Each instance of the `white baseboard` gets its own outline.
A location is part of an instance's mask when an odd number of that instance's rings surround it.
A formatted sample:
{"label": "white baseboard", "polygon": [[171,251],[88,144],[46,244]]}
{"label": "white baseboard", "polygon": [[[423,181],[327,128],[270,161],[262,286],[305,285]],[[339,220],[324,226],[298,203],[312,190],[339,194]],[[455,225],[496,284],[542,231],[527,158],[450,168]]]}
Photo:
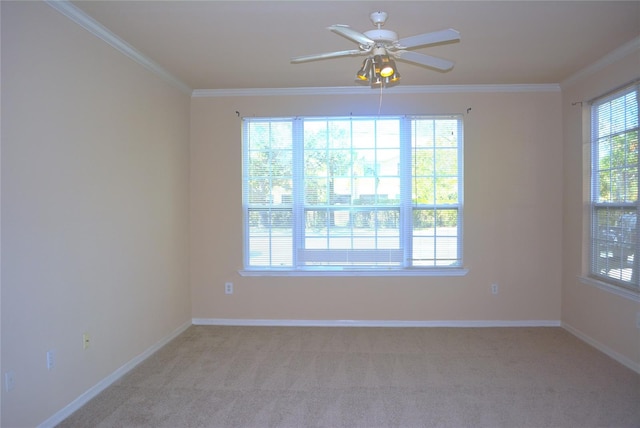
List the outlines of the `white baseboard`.
{"label": "white baseboard", "polygon": [[558,320],[448,320],[418,321],[386,320],[295,320],[273,319],[227,319],[193,318],[191,323],[186,323],[139,355],[134,358],[89,389],[65,407],[39,425],[39,428],[54,427],[80,408],[105,389],[130,371],[192,325],[249,326],[278,326],[301,327],[561,327],[582,340],[634,371],[640,374],[640,365],[621,354],[600,343],[569,324]]}
{"label": "white baseboard", "polygon": [[80,408],[105,389],[130,371],[135,367],[183,332],[192,325],[189,321],[170,334],[119,368],[85,392],[65,407],[39,425],[39,428],[45,428],[54,427]]}
{"label": "white baseboard", "polygon": [[592,338],[564,321],[560,325],[566,330],[583,341],[587,343],[610,357],[639,374],[640,374],[640,363],[634,362],[634,361]]}
{"label": "white baseboard", "polygon": [[303,327],[560,327],[562,323],[558,320],[453,320],[413,321],[391,320],[295,320],[273,319],[226,319],[195,318],[191,321],[195,325],[252,326],[280,326]]}

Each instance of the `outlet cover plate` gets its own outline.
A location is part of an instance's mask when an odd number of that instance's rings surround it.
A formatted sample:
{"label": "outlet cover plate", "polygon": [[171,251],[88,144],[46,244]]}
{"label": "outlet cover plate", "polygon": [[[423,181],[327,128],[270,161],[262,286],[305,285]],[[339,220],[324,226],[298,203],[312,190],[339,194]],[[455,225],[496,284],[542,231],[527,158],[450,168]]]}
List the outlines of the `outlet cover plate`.
{"label": "outlet cover plate", "polygon": [[15,377],[13,372],[11,371],[10,371],[5,373],[5,391],[9,392],[13,390],[15,386]]}
{"label": "outlet cover plate", "polygon": [[49,350],[46,354],[46,358],[47,368],[48,370],[52,370],[55,366],[55,351],[53,350]]}

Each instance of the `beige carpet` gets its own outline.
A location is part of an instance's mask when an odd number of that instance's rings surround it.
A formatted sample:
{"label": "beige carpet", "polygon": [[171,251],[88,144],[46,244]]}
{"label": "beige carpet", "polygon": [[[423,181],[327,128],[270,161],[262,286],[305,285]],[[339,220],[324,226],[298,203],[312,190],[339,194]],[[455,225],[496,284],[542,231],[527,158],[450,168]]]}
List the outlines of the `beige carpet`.
{"label": "beige carpet", "polygon": [[559,328],[457,328],[257,327],[193,326],[64,421],[62,427],[393,427],[640,427],[640,376]]}

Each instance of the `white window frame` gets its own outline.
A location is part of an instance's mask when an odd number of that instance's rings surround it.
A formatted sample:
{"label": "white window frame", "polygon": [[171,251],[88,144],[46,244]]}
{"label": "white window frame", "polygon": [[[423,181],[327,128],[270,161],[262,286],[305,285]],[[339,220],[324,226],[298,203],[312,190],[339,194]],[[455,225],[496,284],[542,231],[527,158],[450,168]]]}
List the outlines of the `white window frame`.
{"label": "white window frame", "polygon": [[[463,266],[463,143],[463,126],[462,115],[432,115],[428,116],[395,116],[361,117],[249,118],[243,119],[243,228],[244,232],[243,255],[244,268],[239,273],[244,276],[429,276],[461,276],[469,272]],[[409,167],[400,167],[401,199],[397,207],[400,211],[399,229],[401,242],[400,249],[384,251],[379,249],[367,250],[308,250],[303,248],[305,225],[305,211],[310,206],[305,206],[302,186],[294,184],[291,196],[292,202],[292,259],[291,266],[270,266],[250,265],[250,211],[257,208],[250,203],[248,185],[249,177],[249,150],[246,136],[250,133],[248,127],[251,122],[292,121],[292,157],[293,183],[304,183],[303,158],[304,154],[302,126],[305,120],[375,120],[396,119],[400,121],[400,163]],[[457,189],[458,201],[454,204],[442,204],[418,205],[413,203],[411,193],[413,177],[411,171],[412,131],[411,127],[414,120],[457,120]],[[434,260],[434,266],[413,266],[406,261],[411,258],[413,237],[412,224],[413,209],[457,209],[456,256],[457,261],[448,266],[438,265]],[[340,260],[346,258],[362,257],[368,260],[384,262],[396,261],[398,266],[376,265],[361,266],[355,265],[327,265],[309,266],[304,263],[320,260],[325,261],[333,259]],[[393,209],[394,204],[386,208]]]}
{"label": "white window frame", "polygon": [[[639,86],[636,82],[610,92],[590,102],[590,127],[591,131],[590,148],[591,153],[590,174],[590,224],[588,277],[581,279],[585,283],[590,284],[623,297],[640,301],[640,259],[636,256],[640,247],[636,228],[630,232],[625,225],[630,216],[636,218],[640,212],[639,200],[610,201],[602,200],[600,175],[609,171],[612,176],[616,168],[610,164],[608,168],[600,164],[601,155],[599,150],[605,150],[616,137],[635,133],[637,140],[638,126],[637,111]],[[599,108],[611,107],[622,98],[635,95],[635,118],[629,121],[625,121],[623,127],[616,129],[607,121],[600,122],[598,116]],[[637,151],[634,162],[624,165],[636,168],[635,182],[630,183],[638,188],[638,174],[640,170]],[[603,224],[602,215],[610,215],[610,224]],[[601,217],[598,221],[599,212]]]}

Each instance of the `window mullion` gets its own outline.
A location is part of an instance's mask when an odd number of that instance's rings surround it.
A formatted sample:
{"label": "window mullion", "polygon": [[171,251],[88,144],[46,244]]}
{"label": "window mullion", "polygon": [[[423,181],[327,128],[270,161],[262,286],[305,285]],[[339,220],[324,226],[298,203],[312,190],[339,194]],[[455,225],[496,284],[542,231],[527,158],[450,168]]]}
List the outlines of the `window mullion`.
{"label": "window mullion", "polygon": [[463,121],[459,119],[458,123],[457,146],[458,154],[457,158],[458,164],[458,190],[457,211],[457,256],[458,260],[463,260],[463,238],[464,216],[464,211],[463,206],[464,200],[464,162]]}
{"label": "window mullion", "polygon": [[300,250],[305,248],[304,236],[305,220],[305,191],[306,185],[304,171],[304,120],[300,118],[294,118],[292,124],[292,164],[293,171],[292,220],[292,264],[295,270],[299,267],[298,255]]}
{"label": "window mullion", "polygon": [[412,199],[413,158],[412,153],[412,146],[413,136],[412,127],[414,122],[408,117],[404,116],[400,118],[400,223],[401,247],[404,250],[402,267],[411,267],[413,263],[413,222]]}
{"label": "window mullion", "polygon": [[[250,180],[249,163],[249,144],[248,140],[250,135],[249,128],[249,122],[242,118],[243,144],[243,160],[242,164],[243,182],[243,192],[242,196],[243,210],[243,248],[248,249],[250,246],[250,225],[248,185]],[[250,266],[249,250],[245,250],[243,253],[243,260],[244,266]]]}

